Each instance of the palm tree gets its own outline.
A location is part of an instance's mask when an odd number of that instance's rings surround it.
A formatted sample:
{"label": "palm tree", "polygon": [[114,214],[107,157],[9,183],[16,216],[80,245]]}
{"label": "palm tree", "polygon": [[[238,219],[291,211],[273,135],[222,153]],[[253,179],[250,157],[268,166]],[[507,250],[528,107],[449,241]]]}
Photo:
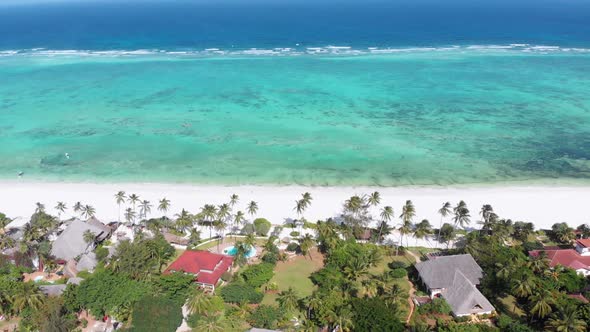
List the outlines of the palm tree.
{"label": "palm tree", "polygon": [[220,205],[219,204],[217,215],[218,220],[224,222],[224,223],[227,222],[227,221],[231,215],[231,208],[229,204],[225,203]]}
{"label": "palm tree", "polygon": [[91,231],[89,230],[85,230],[83,234],[83,239],[87,244],[89,247],[91,243],[93,245],[96,239],[96,235]]}
{"label": "palm tree", "polygon": [[211,301],[209,295],[205,294],[203,290],[197,288],[193,288],[193,290],[189,296],[188,300],[186,304],[188,309],[191,314],[196,314],[200,315],[207,314],[211,306]]}
{"label": "palm tree", "polygon": [[195,327],[193,331],[206,332],[222,332],[226,331],[226,325],[223,316],[219,314],[214,314],[210,315],[205,315],[204,317],[200,318]]}
{"label": "palm tree", "polygon": [[[400,235],[400,245],[404,244],[403,243],[403,236],[412,232],[412,220],[415,215],[415,209],[413,204],[411,200],[407,200],[405,204],[402,208],[402,212],[399,217],[402,219],[402,223],[399,229]],[[398,253],[396,250],[396,255]]]}
{"label": "palm tree", "polygon": [[120,191],[115,194],[116,205],[117,203],[118,207],[118,220],[119,224],[121,220],[121,204],[124,203],[126,198],[127,198],[125,193],[124,191]]}
{"label": "palm tree", "polygon": [[390,206],[386,206],[382,208],[380,215],[382,221],[380,225],[377,239],[380,243],[384,227],[389,227],[388,222],[392,219],[394,215],[394,211],[392,207]]}
{"label": "palm tree", "polygon": [[66,204],[65,203],[60,201],[61,202],[57,202],[57,204],[55,207],[55,208],[58,212],[58,220],[61,224],[61,217],[62,213],[64,213],[67,208]]}
{"label": "palm tree", "polygon": [[414,230],[414,236],[416,239],[416,246],[417,244],[417,240],[419,239],[423,239],[425,238],[432,233],[432,229],[430,224],[428,220],[427,219],[423,219],[420,223],[417,224]]}
{"label": "palm tree", "polygon": [[393,284],[392,286],[387,288],[382,296],[384,301],[387,306],[391,307],[399,303],[399,301],[403,293],[402,289],[401,288],[398,284]]}
{"label": "palm tree", "polygon": [[140,205],[140,216],[143,215],[143,219],[147,219],[147,214],[151,212],[151,208],[152,206],[148,200],[143,200]]}
{"label": "palm tree", "polygon": [[210,233],[209,239],[210,238],[212,238],[212,226],[213,222],[217,215],[217,208],[213,205],[209,204],[205,204],[201,209],[200,215],[202,216],[204,222],[208,225]]}
{"label": "palm tree", "polygon": [[245,218],[245,214],[241,211],[237,211],[235,215],[234,216],[233,223],[234,221],[234,227],[237,226],[241,226],[246,219]]}
{"label": "palm tree", "polygon": [[26,282],[20,284],[15,293],[10,300],[13,310],[15,314],[20,314],[20,312],[27,308],[38,309],[41,307],[43,300],[43,295],[35,284],[31,282]]}
{"label": "palm tree", "polygon": [[451,241],[455,238],[456,234],[456,232],[455,228],[451,225],[447,223],[444,223],[441,228],[441,232],[439,241],[441,240],[447,243],[447,248],[449,247],[450,241]]}
{"label": "palm tree", "polygon": [[300,238],[299,243],[300,241],[300,247],[301,251],[304,256],[309,255],[310,259],[312,260],[311,252],[310,252],[314,245],[315,245],[315,241],[311,235],[307,233],[304,237]]}
{"label": "palm tree", "polygon": [[512,288],[512,293],[517,297],[522,298],[526,298],[532,295],[533,289],[535,289],[536,285],[533,279],[534,278],[526,278],[519,280],[515,280],[514,286]]}
{"label": "palm tree", "polygon": [[95,215],[95,211],[94,207],[93,207],[89,205],[84,205],[84,207],[82,209],[82,216],[88,219],[94,216]]}
{"label": "palm tree", "polygon": [[239,196],[237,194],[233,194],[230,196],[230,200],[229,205],[233,208],[239,201]]}
{"label": "palm tree", "polygon": [[36,205],[35,213],[43,213],[45,212],[45,208],[44,204],[43,204],[39,202],[35,203]]}
{"label": "palm tree", "polygon": [[376,191],[369,195],[369,196],[367,200],[368,204],[372,206],[376,206],[380,204],[381,200],[380,193]]}
{"label": "palm tree", "polygon": [[74,213],[78,213],[82,211],[83,207],[82,203],[78,201],[74,204],[73,209]]}
{"label": "palm tree", "polygon": [[298,297],[296,291],[290,286],[287,290],[280,292],[276,300],[279,304],[279,307],[288,313],[293,313],[297,309],[298,305]]}
{"label": "palm tree", "polygon": [[586,332],[587,323],[582,319],[580,319],[579,314],[575,305],[569,304],[557,307],[559,311],[551,315],[551,316],[547,322],[546,326],[549,330],[559,332]]}
{"label": "palm tree", "polygon": [[256,202],[254,201],[252,201],[248,204],[247,211],[251,216],[253,216],[257,213],[258,209],[258,206]]}
{"label": "palm tree", "polygon": [[550,305],[554,303],[554,297],[551,291],[545,290],[539,290],[539,291],[530,296],[529,299],[534,304],[530,310],[531,314],[541,319],[549,315],[552,311],[552,306]]}
{"label": "palm tree", "polygon": [[244,243],[248,250],[248,251],[254,247],[255,245],[256,239],[254,234],[252,233],[248,233],[244,239]]}
{"label": "palm tree", "polygon": [[135,217],[135,213],[131,208],[127,208],[125,211],[125,218],[128,224],[129,223],[134,223]]}
{"label": "palm tree", "polygon": [[438,236],[438,240],[440,243],[440,235],[442,226],[443,218],[446,218],[451,212],[451,203],[446,201],[438,211],[441,217],[440,219]]}
{"label": "palm tree", "polygon": [[188,228],[192,225],[192,219],[189,213],[189,212],[182,208],[181,212],[175,215],[176,219],[176,221],[175,225],[176,229],[184,234]]}
{"label": "palm tree", "polygon": [[219,245],[221,241],[223,241],[224,234],[225,228],[226,230],[227,225],[224,221],[220,220],[219,220],[214,223],[214,227],[216,231],[218,237],[217,250],[219,253]]}
{"label": "palm tree", "polygon": [[159,204],[157,209],[163,213],[164,215],[165,218],[167,213],[171,205],[170,200],[169,200],[166,198],[161,198],[163,199],[159,200]]}
{"label": "palm tree", "polygon": [[488,232],[490,231],[492,227],[491,222],[494,218],[493,217],[495,214],[493,210],[493,207],[489,204],[484,204],[481,209],[480,212],[481,217],[482,215],[482,229],[480,230]]}
{"label": "palm tree", "polygon": [[299,216],[303,215],[304,211],[305,211],[306,207],[305,203],[303,199],[299,200],[296,200],[294,209],[299,217]]}
{"label": "palm tree", "polygon": [[311,202],[313,199],[310,193],[308,192],[306,192],[302,194],[302,200],[304,201],[305,205],[305,207],[309,207],[311,204]]}
{"label": "palm tree", "polygon": [[465,202],[462,199],[458,204],[453,210],[454,216],[453,220],[455,225],[455,227],[460,226],[463,228],[470,223],[470,214]]}
{"label": "palm tree", "polygon": [[131,203],[133,208],[133,212],[135,213],[136,209],[136,204],[139,202],[140,198],[139,196],[135,194],[131,194],[128,198],[128,202]]}

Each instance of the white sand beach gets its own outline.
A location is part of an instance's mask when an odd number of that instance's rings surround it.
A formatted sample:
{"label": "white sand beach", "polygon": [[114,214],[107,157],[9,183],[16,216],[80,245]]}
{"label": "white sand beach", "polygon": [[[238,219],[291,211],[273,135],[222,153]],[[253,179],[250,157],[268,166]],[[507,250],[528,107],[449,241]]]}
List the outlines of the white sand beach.
{"label": "white sand beach", "polygon": [[[464,187],[334,187],[274,186],[207,186],[176,184],[122,184],[60,183],[6,181],[0,183],[0,211],[24,223],[34,211],[36,202],[44,203],[49,213],[57,213],[54,207],[59,200],[69,205],[64,217],[73,216],[72,205],[79,201],[93,206],[96,210],[96,216],[105,222],[118,220],[118,208],[114,198],[116,192],[122,190],[129,194],[134,193],[153,204],[150,218],[163,215],[157,209],[157,201],[166,196],[171,202],[171,208],[167,215],[172,216],[183,208],[195,214],[203,204],[219,204],[228,202],[231,194],[239,194],[240,200],[236,208],[245,211],[247,203],[254,199],[258,204],[259,210],[256,216],[268,218],[273,224],[281,224],[288,218],[295,218],[295,201],[305,192],[310,192],[314,200],[304,215],[307,220],[313,221],[341,215],[343,201],[355,194],[367,194],[378,190],[382,198],[381,206],[391,205],[398,216],[406,199],[413,200],[416,209],[415,223],[426,218],[437,228],[441,219],[437,212],[443,202],[449,201],[454,205],[460,200],[465,200],[471,212],[471,226],[478,229],[479,211],[483,204],[491,204],[500,217],[520,221],[533,222],[537,228],[549,228],[554,222],[566,222],[572,226],[589,222],[588,207],[590,200],[590,186],[514,186]],[[378,209],[373,209],[373,217],[378,218]]]}

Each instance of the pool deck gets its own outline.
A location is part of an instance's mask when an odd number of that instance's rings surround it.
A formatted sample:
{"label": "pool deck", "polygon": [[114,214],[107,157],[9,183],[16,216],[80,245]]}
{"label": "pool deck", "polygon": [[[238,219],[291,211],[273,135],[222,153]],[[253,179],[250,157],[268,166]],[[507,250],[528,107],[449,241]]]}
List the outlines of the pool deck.
{"label": "pool deck", "polygon": [[[219,246],[216,245],[208,249],[209,252],[226,255],[227,254],[223,251],[226,249],[230,247],[235,246],[234,245],[236,241],[234,239],[226,238],[225,237],[224,241],[219,244]],[[263,249],[260,246],[256,245],[254,247],[256,251],[256,254],[252,257],[248,258],[251,259],[255,259],[259,257]]]}

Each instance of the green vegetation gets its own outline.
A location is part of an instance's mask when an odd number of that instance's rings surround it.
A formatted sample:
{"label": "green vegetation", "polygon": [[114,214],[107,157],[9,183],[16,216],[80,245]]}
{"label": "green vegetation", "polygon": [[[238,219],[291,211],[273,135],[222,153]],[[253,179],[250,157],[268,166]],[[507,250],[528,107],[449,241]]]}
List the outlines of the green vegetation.
{"label": "green vegetation", "polygon": [[174,332],[182,322],[182,312],[180,307],[171,300],[161,297],[157,297],[149,295],[142,298],[133,306],[131,321],[131,327],[127,331],[132,332],[151,331],[158,332]]}

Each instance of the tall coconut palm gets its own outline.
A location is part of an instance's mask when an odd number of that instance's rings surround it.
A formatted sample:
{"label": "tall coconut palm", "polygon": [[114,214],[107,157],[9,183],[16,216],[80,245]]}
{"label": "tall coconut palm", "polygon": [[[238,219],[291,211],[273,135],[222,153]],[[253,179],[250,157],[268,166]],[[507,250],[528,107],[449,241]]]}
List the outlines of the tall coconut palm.
{"label": "tall coconut palm", "polygon": [[420,223],[416,224],[416,226],[414,230],[414,236],[416,239],[416,246],[417,244],[418,239],[423,239],[425,238],[432,233],[432,228],[429,221],[427,219],[423,219]]}
{"label": "tall coconut palm", "polygon": [[580,319],[578,311],[576,306],[572,304],[566,304],[564,305],[558,306],[558,312],[552,314],[546,324],[546,328],[551,331],[562,332],[585,332],[587,326],[590,322],[586,322],[582,319]]}
{"label": "tall coconut palm", "polygon": [[209,227],[209,231],[210,235],[209,238],[212,238],[212,229],[213,223],[217,215],[217,208],[213,205],[209,204],[205,204],[201,209],[201,210],[200,214],[203,219],[203,222]]}
{"label": "tall coconut palm", "polygon": [[140,216],[143,215],[143,219],[147,219],[147,214],[151,212],[151,208],[152,206],[148,200],[143,200],[140,205]]}
{"label": "tall coconut palm", "polygon": [[515,279],[514,284],[511,290],[513,294],[517,297],[522,298],[526,298],[532,295],[533,291],[537,286],[534,281],[533,278],[523,278],[525,279],[516,280]]}
{"label": "tall coconut palm", "polygon": [[121,204],[124,203],[127,197],[126,198],[126,194],[124,191],[120,191],[116,193],[114,197],[115,197],[116,204],[118,205],[118,221],[120,224],[121,218]]}
{"label": "tall coconut palm", "polygon": [[371,193],[368,198],[367,200],[368,204],[372,206],[376,206],[380,204],[381,200],[380,193],[376,191],[372,193]]}
{"label": "tall coconut palm", "polygon": [[297,292],[290,286],[287,290],[280,292],[276,300],[279,304],[279,307],[287,313],[294,313],[298,306],[298,300]]}
{"label": "tall coconut palm", "polygon": [[488,232],[490,231],[492,227],[491,222],[493,218],[494,213],[493,208],[490,204],[484,204],[480,210],[480,214],[482,218],[482,229],[480,230]]}
{"label": "tall coconut palm", "polygon": [[244,222],[246,220],[245,218],[245,214],[241,211],[237,211],[233,219],[234,224],[234,228],[236,227],[240,227]]}
{"label": "tall coconut palm", "polygon": [[252,201],[248,204],[247,211],[252,217],[256,214],[258,210],[258,206],[257,202],[253,201]]}
{"label": "tall coconut palm", "polygon": [[381,237],[383,232],[383,228],[388,226],[388,222],[390,222],[394,215],[394,211],[392,207],[390,206],[387,206],[383,207],[380,214],[381,220],[382,221],[379,228],[378,241],[381,241]]}
{"label": "tall coconut palm", "polygon": [[86,218],[87,219],[94,217],[96,210],[95,212],[95,208],[90,205],[84,205],[84,207],[82,209],[82,216]]}
{"label": "tall coconut palm", "polygon": [[128,224],[134,224],[135,217],[135,213],[131,208],[127,208],[125,211],[125,220],[126,220]]}
{"label": "tall coconut palm", "polygon": [[384,292],[382,296],[385,303],[389,308],[398,304],[402,296],[403,292],[401,288],[398,284],[394,284],[390,287],[387,287]]}
{"label": "tall coconut palm", "polygon": [[[399,229],[400,235],[400,245],[404,244],[403,243],[403,236],[411,233],[413,228],[412,221],[415,216],[416,211],[414,206],[411,200],[407,200],[405,204],[402,208],[402,212],[399,217],[402,219],[402,222]],[[397,251],[396,254],[397,256]]]}
{"label": "tall coconut palm", "polygon": [[239,201],[239,196],[237,194],[233,194],[230,196],[230,200],[229,205],[233,208]]}
{"label": "tall coconut palm", "polygon": [[96,239],[96,235],[91,231],[90,230],[86,230],[83,234],[83,239],[89,247],[92,245],[90,244],[94,244]]}
{"label": "tall coconut palm", "polygon": [[306,208],[310,206],[313,199],[310,193],[308,192],[306,192],[302,194],[302,199],[304,203]]}
{"label": "tall coconut palm", "polygon": [[455,227],[459,226],[463,228],[470,223],[470,214],[465,202],[461,200],[458,204],[453,210],[454,215],[453,220]]}
{"label": "tall coconut palm", "polygon": [[171,205],[171,204],[170,200],[164,197],[160,201],[159,199],[159,204],[157,209],[164,214],[164,217],[167,217],[166,214],[168,211]]}
{"label": "tall coconut palm", "polygon": [[217,220],[214,224],[214,227],[216,231],[218,237],[217,250],[219,253],[219,245],[221,241],[222,243],[224,236],[224,232],[227,226],[226,222],[221,220]]}
{"label": "tall coconut palm", "polygon": [[45,211],[45,205],[39,202],[35,203],[36,206],[35,213],[44,213]]}
{"label": "tall coconut palm", "polygon": [[438,211],[438,213],[441,217],[440,218],[439,229],[438,233],[438,237],[437,241],[440,242],[440,236],[442,227],[443,219],[450,215],[452,206],[450,202],[444,202],[442,206]]}
{"label": "tall coconut palm", "polygon": [[73,209],[74,213],[78,213],[82,212],[83,208],[83,207],[82,203],[78,201],[74,204]]}
{"label": "tall coconut palm", "polygon": [[303,199],[299,200],[296,200],[294,209],[299,217],[302,216],[306,208],[306,207],[305,203]]}
{"label": "tall coconut palm", "polygon": [[61,224],[61,215],[66,212],[64,211],[67,210],[67,207],[65,203],[60,201],[61,202],[57,202],[57,204],[55,207],[55,208],[58,212],[58,220]]}
{"label": "tall coconut palm", "polygon": [[304,235],[299,241],[300,243],[300,247],[301,251],[304,256],[309,255],[310,259],[312,259],[311,252],[311,250],[315,244],[314,238],[309,234]]}
{"label": "tall coconut palm", "polygon": [[192,225],[193,221],[191,216],[187,210],[183,209],[182,208],[181,212],[175,215],[176,219],[175,228],[176,226],[177,232],[178,231],[184,234],[188,228]]}
{"label": "tall coconut palm", "polygon": [[217,219],[222,222],[225,223],[228,221],[231,215],[231,207],[229,204],[225,203],[218,206]]}
{"label": "tall coconut palm", "polygon": [[130,194],[128,198],[128,202],[132,204],[133,212],[136,212],[136,204],[140,201],[140,197],[139,196],[135,194]]}

